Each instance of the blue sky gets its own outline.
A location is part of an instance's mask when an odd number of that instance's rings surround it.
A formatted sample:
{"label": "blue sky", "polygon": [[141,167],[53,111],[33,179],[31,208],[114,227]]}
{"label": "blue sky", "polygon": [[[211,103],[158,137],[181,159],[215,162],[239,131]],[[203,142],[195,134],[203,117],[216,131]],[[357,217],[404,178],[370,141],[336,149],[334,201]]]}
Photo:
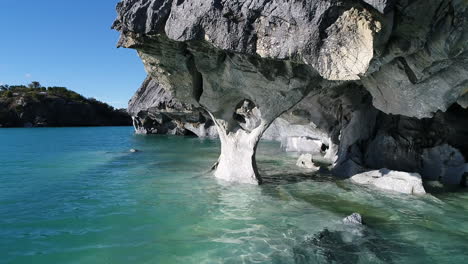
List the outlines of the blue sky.
{"label": "blue sky", "polygon": [[143,66],[135,51],[128,49],[116,49],[116,43],[120,34],[110,29],[116,15],[115,6],[119,0],[20,0],[0,0],[0,84],[27,84],[33,81],[38,81],[45,86],[64,86],[87,97],[93,97],[106,102],[116,107],[126,107],[128,101],[146,76]]}

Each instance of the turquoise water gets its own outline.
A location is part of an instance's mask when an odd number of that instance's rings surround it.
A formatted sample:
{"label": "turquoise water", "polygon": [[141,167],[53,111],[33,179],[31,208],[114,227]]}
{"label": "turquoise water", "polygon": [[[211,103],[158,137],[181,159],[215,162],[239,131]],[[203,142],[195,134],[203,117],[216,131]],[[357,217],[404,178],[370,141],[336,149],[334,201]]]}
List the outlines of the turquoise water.
{"label": "turquoise water", "polygon": [[[310,176],[294,166],[295,155],[280,153],[278,143],[264,142],[259,147],[259,167],[266,179],[266,184],[261,186],[228,184],[215,180],[206,170],[217,160],[219,144],[216,140],[161,136],[134,136],[132,128],[72,128],[0,129],[0,263],[454,263],[468,263],[468,194],[464,192],[439,194],[416,197],[379,192],[334,179],[326,175]],[[353,212],[361,212],[366,223],[366,228],[357,228],[343,225],[340,219]],[[131,148],[140,149],[139,153],[128,153]],[[320,232],[324,238],[318,243],[317,236]]]}

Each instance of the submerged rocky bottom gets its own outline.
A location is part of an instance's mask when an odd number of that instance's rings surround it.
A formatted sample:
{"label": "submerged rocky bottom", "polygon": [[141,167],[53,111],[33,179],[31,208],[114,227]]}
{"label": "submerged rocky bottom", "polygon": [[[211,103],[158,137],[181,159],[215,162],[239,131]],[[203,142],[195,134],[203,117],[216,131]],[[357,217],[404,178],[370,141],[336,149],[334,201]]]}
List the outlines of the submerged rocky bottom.
{"label": "submerged rocky bottom", "polygon": [[[416,196],[388,193],[342,181],[325,174],[311,175],[295,166],[297,156],[280,152],[278,143],[262,142],[259,148],[258,163],[266,184],[260,186],[229,184],[217,181],[206,170],[218,159],[219,141],[185,137],[151,136],[134,136],[131,128],[110,128],[5,129],[0,131],[2,150],[0,154],[0,263],[464,263],[468,257],[468,192],[464,191],[436,193],[432,195]],[[353,212],[360,213],[365,223],[363,227],[343,224],[342,219]],[[134,153],[128,152],[132,147],[141,151]]]}

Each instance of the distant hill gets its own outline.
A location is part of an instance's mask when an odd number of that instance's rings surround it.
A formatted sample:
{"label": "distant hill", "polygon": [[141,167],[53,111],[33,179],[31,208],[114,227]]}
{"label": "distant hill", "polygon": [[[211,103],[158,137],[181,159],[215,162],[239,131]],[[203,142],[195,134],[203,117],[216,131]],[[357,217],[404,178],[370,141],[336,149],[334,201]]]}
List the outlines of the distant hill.
{"label": "distant hill", "polygon": [[79,94],[64,87],[43,87],[37,82],[33,82],[27,86],[21,85],[12,86],[4,85],[0,86],[0,127],[56,127],[79,126],[129,126],[133,124],[131,118],[127,113],[125,109],[115,109],[107,104],[99,101],[93,98],[86,98]]}

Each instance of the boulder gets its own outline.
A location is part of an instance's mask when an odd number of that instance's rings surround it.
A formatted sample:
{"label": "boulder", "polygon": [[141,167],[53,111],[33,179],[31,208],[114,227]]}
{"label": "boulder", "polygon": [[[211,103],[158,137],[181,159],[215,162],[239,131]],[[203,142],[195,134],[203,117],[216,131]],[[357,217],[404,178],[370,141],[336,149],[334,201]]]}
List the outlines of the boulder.
{"label": "boulder", "polygon": [[369,185],[385,190],[408,194],[413,194],[417,195],[426,193],[422,184],[421,176],[417,173],[411,173],[398,171],[394,171],[386,169],[382,169],[380,170],[376,170],[370,171],[355,175],[351,177],[351,181],[356,183],[365,185]]}

